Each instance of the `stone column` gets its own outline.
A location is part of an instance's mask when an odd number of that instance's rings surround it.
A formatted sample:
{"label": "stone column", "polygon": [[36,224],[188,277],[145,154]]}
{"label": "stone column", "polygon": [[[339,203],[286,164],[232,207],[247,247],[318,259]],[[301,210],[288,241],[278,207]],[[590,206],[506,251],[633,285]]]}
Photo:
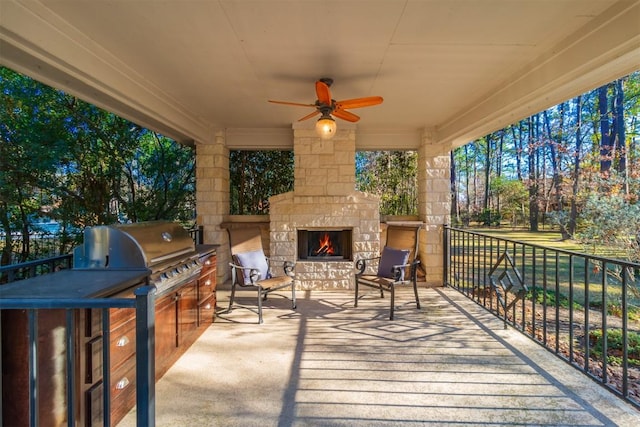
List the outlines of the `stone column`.
{"label": "stone column", "polygon": [[218,130],[213,132],[210,142],[196,142],[196,190],[197,224],[204,226],[204,244],[220,244],[217,253],[217,278],[219,285],[228,279],[229,272],[227,267],[230,259],[228,244],[228,238],[226,230],[221,229],[220,224],[225,221],[229,214],[230,205],[229,178],[229,151],[225,144],[225,135],[223,130]]}
{"label": "stone column", "polygon": [[425,224],[425,228],[422,232],[419,247],[421,262],[426,271],[426,280],[429,285],[443,285],[443,225],[450,222],[450,154],[451,146],[435,142],[432,131],[424,131],[422,142],[418,152],[418,211],[420,218]]}

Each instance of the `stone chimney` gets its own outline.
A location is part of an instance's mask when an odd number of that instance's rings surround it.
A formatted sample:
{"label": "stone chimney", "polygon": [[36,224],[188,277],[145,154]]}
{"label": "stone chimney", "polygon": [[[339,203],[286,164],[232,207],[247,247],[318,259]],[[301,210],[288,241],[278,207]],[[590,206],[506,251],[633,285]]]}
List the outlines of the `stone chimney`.
{"label": "stone chimney", "polygon": [[299,261],[297,251],[297,229],[352,229],[352,251],[354,259],[375,256],[379,253],[380,241],[379,198],[355,190],[355,130],[339,130],[331,140],[321,140],[312,129],[294,129],[294,191],[270,197],[270,253],[273,266],[281,265],[283,260],[295,261],[297,286],[302,289],[343,289],[352,287],[354,278],[354,261]]}

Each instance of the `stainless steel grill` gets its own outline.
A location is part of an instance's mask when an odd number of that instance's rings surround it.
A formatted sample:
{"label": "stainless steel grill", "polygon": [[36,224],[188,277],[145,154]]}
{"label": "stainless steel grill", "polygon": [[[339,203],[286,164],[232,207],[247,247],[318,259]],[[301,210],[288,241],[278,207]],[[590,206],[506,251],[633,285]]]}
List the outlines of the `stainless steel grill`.
{"label": "stainless steel grill", "polygon": [[112,269],[110,270],[146,269],[150,270],[150,282],[155,285],[159,294],[191,280],[199,274],[202,268],[193,240],[187,231],[179,224],[167,221],[152,221],[139,223],[96,226],[85,229],[83,245],[74,248],[74,269],[81,270]]}

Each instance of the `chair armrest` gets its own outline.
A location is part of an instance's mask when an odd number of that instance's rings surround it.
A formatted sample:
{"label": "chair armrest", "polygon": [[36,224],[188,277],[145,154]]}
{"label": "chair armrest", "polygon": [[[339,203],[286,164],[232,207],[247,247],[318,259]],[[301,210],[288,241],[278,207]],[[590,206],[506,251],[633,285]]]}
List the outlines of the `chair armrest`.
{"label": "chair armrest", "polygon": [[394,280],[399,281],[402,279],[402,273],[406,268],[410,267],[410,274],[412,281],[417,273],[417,267],[420,263],[420,259],[415,259],[411,262],[406,264],[398,265],[392,265],[392,273],[394,277]]}
{"label": "chair armrest", "polygon": [[[245,267],[232,263],[228,263],[232,268],[232,281],[236,282],[242,286],[255,286],[261,274],[258,268],[249,267]],[[241,282],[237,280],[237,276],[239,270],[244,277],[244,271],[249,271],[249,278],[251,283],[249,284],[244,283],[244,279],[241,284]]]}
{"label": "chair armrest", "polygon": [[283,268],[286,275],[290,277],[295,277],[295,270],[294,272],[295,267],[295,263],[291,261],[284,261],[283,264]]}
{"label": "chair armrest", "polygon": [[382,257],[378,256],[377,257],[365,258],[358,259],[355,264],[356,271],[356,275],[358,276],[363,275],[367,267],[367,262],[378,260]]}

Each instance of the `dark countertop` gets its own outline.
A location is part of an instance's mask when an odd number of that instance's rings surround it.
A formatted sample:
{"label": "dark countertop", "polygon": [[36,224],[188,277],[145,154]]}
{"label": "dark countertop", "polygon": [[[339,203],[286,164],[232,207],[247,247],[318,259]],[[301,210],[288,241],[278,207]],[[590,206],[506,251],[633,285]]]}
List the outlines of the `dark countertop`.
{"label": "dark countertop", "polygon": [[112,296],[124,290],[144,282],[151,271],[147,269],[123,270],[114,270],[102,269],[100,270],[63,270],[59,272],[48,274],[14,282],[4,285],[0,285],[0,309],[2,304],[1,300],[5,298],[36,298],[40,299],[85,298],[95,298]]}
{"label": "dark countertop", "polygon": [[[10,283],[5,285],[0,285],[0,309],[2,305],[2,299],[11,298],[62,299],[73,298],[92,298],[109,297],[139,284],[143,284],[151,271],[145,268],[138,269],[73,269],[60,271]],[[196,246],[196,251],[203,256],[214,254],[219,245],[204,244]]]}

